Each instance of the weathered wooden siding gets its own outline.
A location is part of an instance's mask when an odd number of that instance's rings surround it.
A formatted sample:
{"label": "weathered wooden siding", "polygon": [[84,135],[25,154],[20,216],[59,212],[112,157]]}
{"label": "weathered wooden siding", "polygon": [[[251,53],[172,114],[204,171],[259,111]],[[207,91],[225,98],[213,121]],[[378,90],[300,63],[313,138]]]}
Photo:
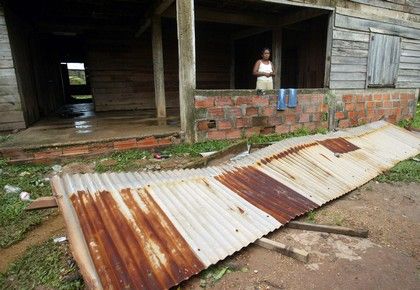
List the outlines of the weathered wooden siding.
{"label": "weathered wooden siding", "polygon": [[6,12],[6,19],[8,26],[10,42],[16,75],[17,82],[26,126],[28,126],[38,120],[40,116],[37,95],[35,77],[35,71],[32,56],[31,38],[32,32],[32,26],[24,21],[25,20],[8,10]]}
{"label": "weathered wooden siding", "polygon": [[336,10],[333,34],[331,63],[330,84],[330,88],[337,89],[362,89],[366,87],[367,83],[369,46],[371,33],[399,36],[401,38],[402,44],[400,59],[400,67],[397,78],[396,87],[407,87],[414,88],[419,87],[418,79],[413,75],[419,69],[420,63],[419,45],[415,40],[420,40],[420,23],[405,21],[351,10],[338,7]]}
{"label": "weathered wooden siding", "polygon": [[402,88],[409,87],[415,87],[420,88],[420,40],[415,40],[403,39],[401,45],[401,54],[398,74],[397,81],[397,86]]}
{"label": "weathered wooden siding", "polygon": [[25,128],[25,123],[18,87],[9,39],[3,8],[0,5],[0,131],[5,130],[9,130]]}
{"label": "weathered wooden siding", "polygon": [[[153,76],[153,64],[150,32],[148,31],[139,38],[135,39],[131,37],[122,38],[110,37],[88,38],[88,68],[90,73],[92,90],[97,111],[155,108]],[[228,52],[230,43],[229,33],[225,32],[220,26],[212,27],[198,24],[196,36],[197,54],[197,87],[204,89],[214,89],[229,88],[230,77],[229,73],[230,65]],[[165,82],[166,102],[167,107],[179,107],[178,88],[178,66],[177,35],[175,23],[171,21],[163,25],[163,47]]]}

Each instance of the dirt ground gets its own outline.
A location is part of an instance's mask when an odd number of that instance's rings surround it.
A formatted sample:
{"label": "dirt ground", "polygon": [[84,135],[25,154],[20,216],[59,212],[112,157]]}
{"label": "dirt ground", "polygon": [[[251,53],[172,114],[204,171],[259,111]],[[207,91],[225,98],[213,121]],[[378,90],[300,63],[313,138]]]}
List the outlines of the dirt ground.
{"label": "dirt ground", "polygon": [[0,272],[4,272],[8,268],[9,264],[24,254],[24,253],[30,246],[42,243],[52,237],[56,237],[65,235],[65,226],[64,219],[61,214],[57,213],[50,216],[41,225],[37,227],[33,230],[29,232],[25,239],[9,247],[4,249],[0,249]]}
{"label": "dirt ground", "polygon": [[[207,284],[207,289],[420,289],[420,183],[404,184],[386,184],[372,181],[366,185],[316,211],[315,218],[316,223],[332,224],[369,229],[369,239],[284,228],[276,231],[268,236],[268,238],[305,250],[310,253],[309,263],[305,264],[275,252],[253,245],[248,247],[219,263],[232,269],[241,270],[226,274],[223,278],[211,285]],[[200,289],[200,282],[204,275],[199,275],[181,284],[181,289]]]}

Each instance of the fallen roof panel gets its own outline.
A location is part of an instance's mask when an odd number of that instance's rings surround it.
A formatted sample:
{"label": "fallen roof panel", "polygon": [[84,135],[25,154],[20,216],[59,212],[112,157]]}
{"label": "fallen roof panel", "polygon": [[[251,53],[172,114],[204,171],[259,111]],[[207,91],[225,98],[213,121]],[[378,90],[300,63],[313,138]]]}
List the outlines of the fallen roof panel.
{"label": "fallen roof panel", "polygon": [[251,154],[246,158],[220,166],[196,169],[148,172],[89,174],[57,176],[52,179],[52,186],[65,219],[72,251],[88,286],[94,288],[168,289],[195,274],[230,255],[295,218],[360,186],[395,164],[420,152],[420,139],[409,132],[385,122],[377,122],[353,129],[322,135],[308,136],[284,140]]}

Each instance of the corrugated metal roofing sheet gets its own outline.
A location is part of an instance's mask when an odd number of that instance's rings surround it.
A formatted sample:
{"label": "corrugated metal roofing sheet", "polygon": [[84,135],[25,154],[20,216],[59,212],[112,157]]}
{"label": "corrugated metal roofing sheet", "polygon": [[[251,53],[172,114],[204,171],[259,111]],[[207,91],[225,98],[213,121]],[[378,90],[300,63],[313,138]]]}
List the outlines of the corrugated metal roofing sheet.
{"label": "corrugated metal roofing sheet", "polygon": [[246,246],[298,216],[346,193],[365,183],[398,162],[420,153],[420,140],[409,132],[385,122],[377,122],[369,125],[324,135],[306,136],[282,141],[251,154],[247,158],[216,167],[156,172],[145,172],[68,175],[53,178],[52,185],[65,219],[74,256],[88,285],[92,288],[166,289],[175,285]]}

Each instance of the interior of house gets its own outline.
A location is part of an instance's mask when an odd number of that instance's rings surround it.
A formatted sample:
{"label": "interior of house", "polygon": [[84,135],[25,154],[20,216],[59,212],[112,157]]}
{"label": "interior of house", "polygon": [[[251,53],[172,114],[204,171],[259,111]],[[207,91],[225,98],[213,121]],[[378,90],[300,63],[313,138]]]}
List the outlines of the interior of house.
{"label": "interior of house", "polygon": [[[161,15],[166,111],[166,118],[157,118],[156,111],[153,64],[152,29],[147,24],[156,1],[146,0],[79,1],[71,0],[58,1],[46,0],[39,2],[14,0],[5,2],[5,10],[24,111],[28,129],[20,133],[23,141],[33,140],[32,136],[36,133],[41,142],[81,140],[99,140],[113,137],[126,138],[133,135],[168,134],[179,131],[178,52],[176,8],[173,2]],[[255,89],[255,78],[252,74],[252,66],[260,57],[261,49],[267,47],[272,49],[273,62],[281,68],[276,88],[324,88],[324,79],[328,18],[328,12],[318,9],[254,1],[222,1],[196,0],[195,5],[196,89]],[[273,41],[274,30],[278,38]]]}

